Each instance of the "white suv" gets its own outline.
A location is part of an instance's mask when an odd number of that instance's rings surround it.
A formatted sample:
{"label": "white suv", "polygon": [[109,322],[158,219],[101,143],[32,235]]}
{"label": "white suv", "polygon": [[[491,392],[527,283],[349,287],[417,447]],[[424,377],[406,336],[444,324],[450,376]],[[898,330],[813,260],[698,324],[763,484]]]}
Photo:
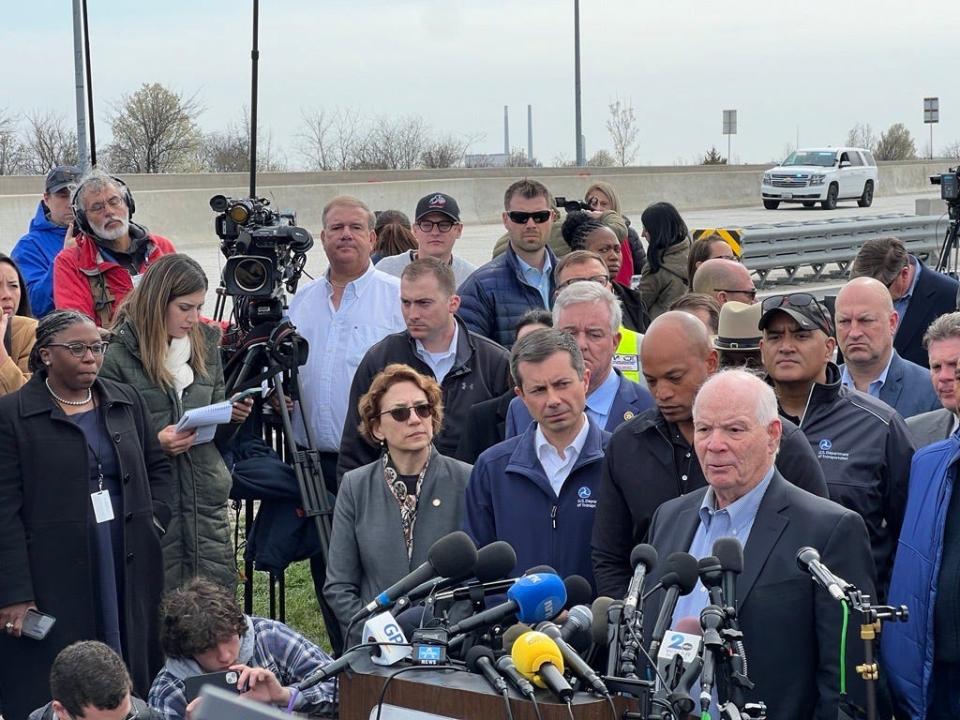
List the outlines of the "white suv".
{"label": "white suv", "polygon": [[876,163],[871,153],[864,148],[801,149],[790,154],[780,165],[765,172],[762,177],[761,189],[764,208],[772,210],[777,208],[781,202],[801,203],[806,207],[812,207],[819,201],[824,209],[835,209],[838,200],[856,199],[860,207],[870,207],[877,187],[878,175]]}

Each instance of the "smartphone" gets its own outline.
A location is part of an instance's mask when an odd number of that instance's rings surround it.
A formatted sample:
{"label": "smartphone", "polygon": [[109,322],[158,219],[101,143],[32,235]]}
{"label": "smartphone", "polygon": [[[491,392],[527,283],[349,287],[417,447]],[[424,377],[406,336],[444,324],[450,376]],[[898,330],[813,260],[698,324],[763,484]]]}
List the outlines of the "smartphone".
{"label": "smartphone", "polygon": [[29,608],[26,612],[24,616],[21,628],[21,634],[26,637],[36,640],[41,640],[45,639],[55,624],[56,620],[53,616],[43,613],[33,608]]}
{"label": "smartphone", "polygon": [[263,392],[263,388],[261,386],[257,386],[244,390],[233,395],[230,399],[230,403],[235,403]]}
{"label": "smartphone", "polygon": [[237,683],[239,679],[239,672],[232,670],[204,674],[188,677],[184,679],[184,692],[186,701],[188,704],[194,699],[199,696],[203,687],[210,685],[225,690],[229,692],[238,693]]}

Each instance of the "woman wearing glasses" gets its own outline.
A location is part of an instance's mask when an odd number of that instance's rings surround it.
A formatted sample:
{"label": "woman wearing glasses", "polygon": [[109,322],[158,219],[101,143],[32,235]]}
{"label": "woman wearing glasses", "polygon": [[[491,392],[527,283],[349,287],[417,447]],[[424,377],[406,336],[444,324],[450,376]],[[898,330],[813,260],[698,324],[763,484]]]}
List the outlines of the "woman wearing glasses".
{"label": "woman wearing glasses", "polygon": [[0,315],[0,396],[17,390],[29,380],[30,376],[28,365],[29,356],[34,344],[37,322],[33,319],[25,282],[17,264],[7,255],[0,253]]}
{"label": "woman wearing glasses", "polygon": [[[19,391],[0,398],[0,687],[5,718],[21,720],[49,699],[48,672],[57,652],[79,639],[101,639],[126,659],[137,692],[146,693],[163,660],[158,641],[158,609],[162,588],[156,580],[162,571],[160,536],[169,521],[171,469],[152,430],[146,403],[134,388],[98,377],[106,346],[92,320],[76,311],[55,311],[40,320],[29,365],[32,377]],[[44,640],[30,638],[37,610],[56,619]]]}
{"label": "woman wearing glasses", "polygon": [[231,424],[220,425],[215,441],[195,445],[196,431],[177,431],[177,424],[185,412],[225,400],[225,387],[219,351],[220,329],[201,321],[200,313],[207,290],[207,278],[198,263],[184,254],[169,254],[155,261],[119,310],[112,343],[103,365],[102,376],[132,385],[142,393],[151,414],[153,431],[174,469],[173,517],[163,541],[165,589],[171,590],[200,575],[226,587],[235,587],[237,580],[227,509],[231,478],[216,443],[227,444],[253,405],[249,400],[234,405]]}
{"label": "woman wearing glasses", "polygon": [[[383,449],[380,459],[344,474],[336,502],[324,593],[345,634],[351,617],[380,592],[426,561],[428,550],[436,540],[460,528],[465,490],[472,466],[439,454],[431,443],[442,422],[441,389],[435,381],[402,364],[390,364],[374,378],[367,393],[359,399],[360,431],[367,440]],[[346,638],[346,648],[360,642],[361,623],[355,624]]]}

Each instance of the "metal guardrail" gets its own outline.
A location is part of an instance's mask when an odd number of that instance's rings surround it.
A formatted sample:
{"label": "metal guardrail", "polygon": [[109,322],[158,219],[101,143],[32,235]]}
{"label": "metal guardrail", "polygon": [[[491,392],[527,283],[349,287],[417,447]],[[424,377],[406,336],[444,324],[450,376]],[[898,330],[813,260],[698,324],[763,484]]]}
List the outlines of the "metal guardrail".
{"label": "metal guardrail", "polygon": [[[754,225],[743,228],[743,263],[759,278],[758,287],[762,287],[769,282],[814,282],[832,276],[846,276],[850,265],[864,242],[871,239],[895,236],[902,240],[911,253],[934,262],[939,253],[947,225],[945,216],[913,216],[897,213],[818,221]],[[786,277],[773,279],[769,275],[775,271],[782,271]],[[808,267],[813,274],[796,277],[800,271]]]}

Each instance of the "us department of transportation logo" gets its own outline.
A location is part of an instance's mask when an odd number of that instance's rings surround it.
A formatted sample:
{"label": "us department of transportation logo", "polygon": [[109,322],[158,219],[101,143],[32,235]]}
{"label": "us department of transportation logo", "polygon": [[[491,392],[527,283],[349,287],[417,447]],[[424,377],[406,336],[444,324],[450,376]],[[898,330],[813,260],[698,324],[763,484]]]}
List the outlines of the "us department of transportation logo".
{"label": "us department of transportation logo", "polygon": [[595,509],[597,504],[596,499],[592,498],[592,490],[586,486],[581,486],[577,493],[578,497],[577,506],[578,508]]}
{"label": "us department of transportation logo", "polygon": [[819,445],[819,449],[822,451],[830,451],[832,447],[832,440],[825,438],[820,440]]}
{"label": "us department of transportation logo", "polygon": [[819,449],[818,458],[824,460],[845,461],[849,460],[849,453],[834,451],[832,440],[828,438],[824,438],[819,441],[818,447]]}

